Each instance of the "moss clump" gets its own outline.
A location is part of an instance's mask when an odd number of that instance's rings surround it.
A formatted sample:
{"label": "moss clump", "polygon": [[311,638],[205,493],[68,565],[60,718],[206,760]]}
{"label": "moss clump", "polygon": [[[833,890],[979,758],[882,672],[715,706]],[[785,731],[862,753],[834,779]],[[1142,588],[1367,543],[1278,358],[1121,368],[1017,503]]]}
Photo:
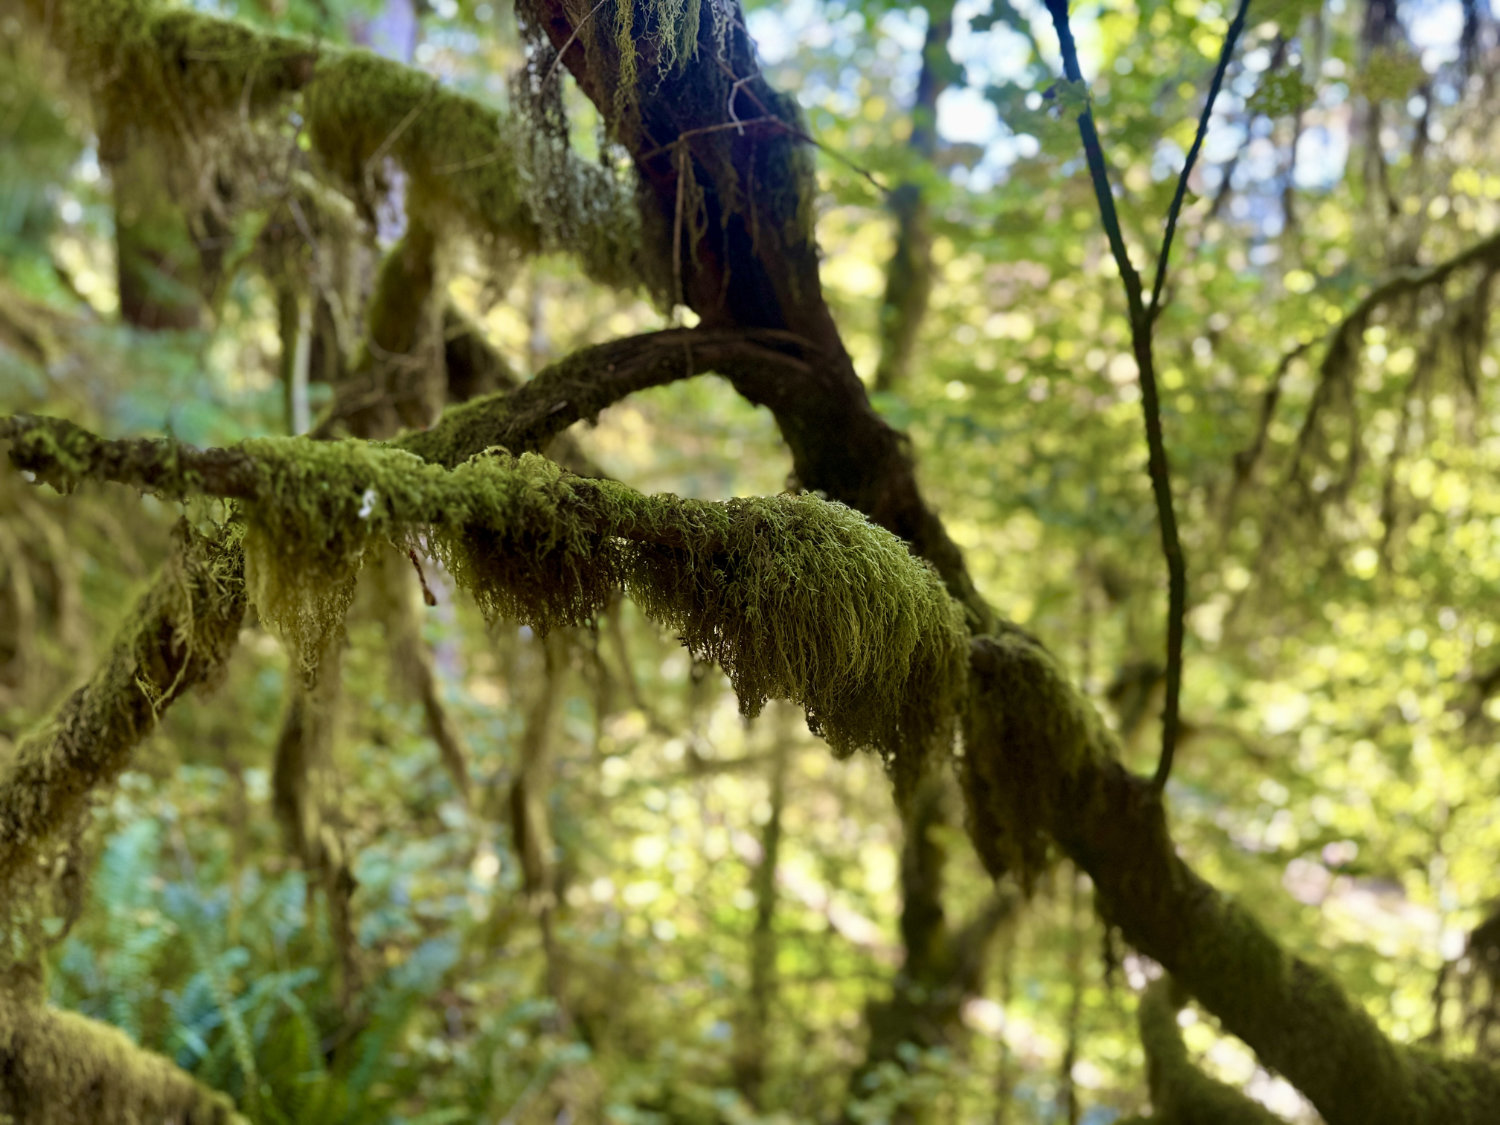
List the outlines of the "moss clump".
{"label": "moss clump", "polygon": [[138,1047],[123,1031],[84,1017],[0,994],[0,1119],[38,1125],[135,1125],[140,1122],[176,1122],[182,1125],[248,1125],[228,1097],[201,1085],[165,1058]]}
{"label": "moss clump", "polygon": [[626,587],[648,615],[677,632],[695,655],[718,662],[727,673],[747,715],[755,715],[769,698],[786,698],[805,707],[810,727],[842,755],[867,746],[878,749],[905,775],[905,750],[948,741],[965,681],[965,633],[961,613],[929,566],[914,559],[901,542],[848,507],[806,495],[729,501],[719,505],[689,505],[669,497],[654,499],[645,521],[688,530],[679,546],[663,535],[640,547],[632,561]]}
{"label": "moss clump", "polygon": [[444,89],[430,76],[365,52],[353,52],[320,67],[304,98],[309,138],[322,161],[371,214],[387,188],[385,162],[392,159],[411,179],[411,202],[434,224],[458,218],[470,232],[489,237],[498,252],[528,256],[552,250],[575,254],[590,275],[605,284],[634,285],[638,272],[639,225],[631,194],[606,169],[581,161],[567,152],[562,137]]}
{"label": "moss clump", "polygon": [[[841,754],[873,747],[894,765],[898,784],[917,776],[921,749],[946,743],[967,682],[964,616],[930,566],[912,557],[902,542],[849,508],[806,495],[710,502],[642,495],[618,483],[570,476],[544,457],[492,450],[449,470],[401,449],[369,442],[266,438],[226,450],[190,451],[169,442],[109,443],[86,434],[68,461],[69,478],[110,475],[173,497],[191,493],[236,497],[244,503],[246,578],[256,608],[293,643],[308,679],[315,678],[318,655],[343,620],[366,549],[377,539],[430,549],[490,615],[513,617],[541,630],[591,621],[623,586],[655,621],[677,632],[692,652],[724,666],[747,714],[756,714],[769,697],[787,698],[805,707],[810,724]],[[68,435],[65,423],[11,422],[24,435],[48,427]],[[26,466],[47,471],[30,446]]]}
{"label": "moss clump", "polygon": [[973,642],[971,660],[972,679],[964,723],[963,787],[969,815],[969,832],[990,874],[1015,873],[1027,889],[1047,863],[1049,835],[1055,810],[1063,804],[1060,792],[1092,754],[1112,753],[1113,741],[1092,707],[1078,695],[1055,658],[1030,636],[1013,627]]}
{"label": "moss clump", "polygon": [[465,462],[452,472],[452,481],[470,500],[459,515],[434,528],[428,544],[462,586],[471,592],[488,618],[520,620],[544,632],[556,626],[585,624],[607,606],[628,572],[629,550],[610,533],[609,521],[589,517],[603,513],[583,511],[557,465],[535,454],[516,459],[498,451]]}

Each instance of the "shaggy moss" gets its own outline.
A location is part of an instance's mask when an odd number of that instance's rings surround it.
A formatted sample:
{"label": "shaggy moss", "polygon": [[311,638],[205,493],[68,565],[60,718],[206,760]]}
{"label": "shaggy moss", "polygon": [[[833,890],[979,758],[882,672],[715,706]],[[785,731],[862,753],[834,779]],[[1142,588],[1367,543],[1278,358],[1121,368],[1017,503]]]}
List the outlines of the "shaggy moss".
{"label": "shaggy moss", "polygon": [[141,1122],[177,1122],[183,1125],[249,1125],[226,1096],[201,1085],[165,1058],[137,1046],[123,1031],[76,1014],[0,996],[0,1119],[38,1125],[131,1125]]}
{"label": "shaggy moss", "polygon": [[[101,461],[119,469],[119,478],[167,494],[230,495],[243,501],[247,585],[260,613],[287,636],[311,681],[320,651],[344,619],[364,553],[376,539],[428,547],[490,615],[518,619],[540,630],[591,621],[621,587],[696,654],[721,663],[750,716],[772,696],[796,701],[838,754],[873,747],[895,765],[898,782],[914,777],[920,748],[946,743],[966,684],[964,616],[929,565],[914,558],[901,541],[845,506],[805,495],[709,502],[643,495],[617,483],[570,476],[544,457],[493,450],[448,470],[405,451],[373,443],[260,438],[230,450],[188,451],[169,443],[106,443],[85,434],[94,444],[68,438],[70,477],[98,476]],[[132,450],[130,459],[112,456],[118,445]],[[31,455],[27,467],[47,469]]]}
{"label": "shaggy moss", "polygon": [[626,586],[647,614],[678,633],[691,651],[724,667],[747,715],[757,713],[769,698],[787,698],[805,708],[810,725],[840,755],[868,746],[880,750],[907,781],[904,748],[947,742],[965,681],[965,634],[961,610],[948,597],[934,571],[912,557],[901,542],[848,507],[803,495],[729,501],[721,505],[691,505],[671,497],[653,498],[641,517],[646,524],[687,530],[679,545],[664,534],[641,546],[632,560]]}
{"label": "shaggy moss", "polygon": [[260,616],[286,639],[305,681],[314,682],[323,651],[342,623],[354,595],[357,576],[366,549],[376,535],[401,535],[393,511],[419,505],[424,464],[415,456],[357,441],[318,442],[290,439],[258,439],[242,444],[258,475],[255,499],[245,506],[245,577],[251,601]]}
{"label": "shaggy moss", "polygon": [[504,252],[531,255],[548,250],[576,253],[589,275],[606,284],[634,284],[640,233],[631,194],[605,169],[579,160],[564,150],[560,139],[531,123],[443,89],[434,78],[366,52],[353,52],[320,67],[304,98],[311,144],[329,170],[353,192],[370,214],[387,188],[385,161],[390,158],[410,177],[412,201],[434,223],[457,218],[473,233],[486,235]]}
{"label": "shaggy moss", "polygon": [[[240,562],[235,533],[227,532],[214,539],[200,536],[184,523],[178,527],[176,549],[165,568],[138,603],[104,662],[89,681],[66,700],[48,725],[25,739],[0,774],[0,885],[15,891],[14,877],[37,868],[33,861],[48,843],[66,830],[86,806],[88,795],[123,772],[137,743],[152,729],[161,710],[189,689],[217,678],[236,640],[244,608],[244,589],[238,578]],[[7,908],[15,904],[15,896],[0,896]]]}
{"label": "shaggy moss", "polygon": [[973,641],[973,679],[964,721],[963,787],[968,808],[970,835],[991,875],[1016,874],[1028,888],[1047,863],[1050,824],[1061,801],[1060,790],[1091,756],[1112,752],[1114,743],[1093,708],[1075,691],[1055,658],[1030,636],[1013,627]]}

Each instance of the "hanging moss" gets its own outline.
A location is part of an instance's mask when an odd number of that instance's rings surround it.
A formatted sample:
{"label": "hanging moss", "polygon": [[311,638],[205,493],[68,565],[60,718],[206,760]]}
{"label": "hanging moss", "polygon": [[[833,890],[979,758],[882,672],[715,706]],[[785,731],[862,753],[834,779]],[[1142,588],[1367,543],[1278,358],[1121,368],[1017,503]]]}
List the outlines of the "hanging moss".
{"label": "hanging moss", "polygon": [[827,739],[836,754],[874,746],[895,763],[903,748],[947,741],[964,683],[965,634],[961,612],[930,568],[913,558],[902,543],[848,507],[804,495],[729,501],[721,505],[690,505],[670,497],[652,499],[647,522],[690,529],[680,546],[661,539],[642,546],[633,559],[626,587],[647,614],[677,632],[693,654],[718,662],[726,671],[747,715],[755,715],[769,698],[787,698],[805,708],[812,729]]}
{"label": "hanging moss", "polygon": [[0,994],[0,1119],[36,1125],[135,1125],[142,1122],[174,1122],[180,1125],[248,1125],[228,1097],[201,1085],[165,1058],[139,1047],[121,1030],[79,1015]]}
{"label": "hanging moss", "polygon": [[389,187],[386,160],[394,161],[409,178],[412,203],[433,223],[460,221],[469,232],[488,237],[500,252],[530,256],[547,250],[575,253],[590,276],[606,284],[628,285],[636,283],[639,226],[630,192],[606,169],[581,161],[565,151],[562,140],[528,120],[504,114],[442,88],[432,76],[358,50],[321,66],[304,99],[308,134],[322,162],[371,213]]}
{"label": "hanging moss", "polygon": [[[440,558],[488,614],[519,620],[540,630],[592,621],[623,586],[655,621],[677,632],[692,652],[723,665],[748,716],[773,697],[793,700],[837,753],[876,748],[907,778],[923,747],[945,744],[966,685],[964,616],[930,566],[913,558],[902,542],[845,506],[806,495],[710,502],[642,495],[618,483],[570,476],[544,457],[492,450],[449,471],[402,450],[373,443],[260,438],[229,450],[190,451],[169,442],[108,443],[46,420],[9,422],[16,464],[68,483],[104,473],[173,497],[196,493],[243,500],[247,581],[253,603],[291,642],[311,679],[319,650],[341,624],[365,550],[377,539],[425,547]],[[53,449],[65,451],[66,468],[46,460]]]}
{"label": "hanging moss", "polygon": [[[354,440],[322,442],[286,439],[263,439],[244,443],[241,448],[254,456],[256,502],[245,506],[245,580],[251,600],[262,619],[280,633],[289,646],[306,683],[315,682],[321,656],[343,622],[354,595],[357,575],[368,544],[380,533],[398,534],[388,513],[407,483],[403,469],[420,475],[420,459]],[[416,498],[408,493],[400,499],[410,503]]]}

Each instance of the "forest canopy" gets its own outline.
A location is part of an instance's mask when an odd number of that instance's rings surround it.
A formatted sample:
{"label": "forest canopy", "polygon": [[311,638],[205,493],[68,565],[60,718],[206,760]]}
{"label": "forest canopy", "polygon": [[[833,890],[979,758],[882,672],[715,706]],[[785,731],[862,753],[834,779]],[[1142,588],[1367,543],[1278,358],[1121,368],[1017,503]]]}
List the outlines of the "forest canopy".
{"label": "forest canopy", "polygon": [[847,1123],[1488,1125],[1500,1119],[1500,621],[1500,441],[1491,430],[1491,283],[1500,270],[1500,30],[1486,0],[1158,0],[1068,7],[1066,0],[5,0],[0,6],[0,1029],[0,1118],[29,1123]]}

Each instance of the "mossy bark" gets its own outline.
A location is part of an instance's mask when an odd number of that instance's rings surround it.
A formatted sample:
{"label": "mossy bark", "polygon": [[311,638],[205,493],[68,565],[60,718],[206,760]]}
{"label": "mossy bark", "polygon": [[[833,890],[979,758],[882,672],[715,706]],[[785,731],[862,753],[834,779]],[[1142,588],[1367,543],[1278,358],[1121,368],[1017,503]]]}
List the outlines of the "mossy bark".
{"label": "mossy bark", "polygon": [[206,538],[184,524],[179,525],[175,553],[129,617],[105,661],[86,684],[69,696],[46,726],[25,740],[0,774],[0,886],[5,886],[34,863],[45,847],[84,812],[89,794],[118,776],[128,766],[133,749],[154,727],[162,711],[190,689],[215,680],[236,641],[246,602],[239,548],[232,533]]}
{"label": "mossy bark", "polygon": [[[746,379],[743,372],[726,372],[743,396],[772,410],[791,453],[799,483],[864,512],[934,564],[978,631],[988,630],[994,617],[974,586],[958,548],[921,496],[907,441],[874,412],[822,295],[812,218],[817,188],[797,104],[762,77],[739,3],[688,0],[697,49],[677,52],[668,65],[652,51],[652,11],[637,7],[633,23],[600,30],[583,0],[521,0],[519,14],[558,48],[568,47],[562,59],[632,156],[642,181],[642,225],[648,244],[678,249],[668,264],[676,294],[711,328],[786,330],[803,339],[811,370],[794,384],[780,377]],[[747,124],[738,130],[725,122],[726,105]]]}
{"label": "mossy bark", "polygon": [[1391,1041],[1326,971],[1286,952],[1250,915],[1198,877],[1175,851],[1161,801],[1147,780],[1130,775],[1115,758],[1113,740],[1047,651],[1019,632],[973,641],[965,737],[965,785],[974,840],[992,871],[1034,870],[1043,862],[1050,839],[1093,878],[1100,911],[1137,949],[1158,961],[1196,1000],[1312,1101],[1329,1125],[1480,1125],[1500,1118],[1500,1069],[1476,1060],[1449,1060]]}
{"label": "mossy bark", "polygon": [[123,1031],[84,1017],[0,994],[0,1119],[30,1125],[136,1125],[143,1122],[173,1122],[179,1125],[248,1125],[225,1096],[199,1084],[165,1058],[138,1047]]}

